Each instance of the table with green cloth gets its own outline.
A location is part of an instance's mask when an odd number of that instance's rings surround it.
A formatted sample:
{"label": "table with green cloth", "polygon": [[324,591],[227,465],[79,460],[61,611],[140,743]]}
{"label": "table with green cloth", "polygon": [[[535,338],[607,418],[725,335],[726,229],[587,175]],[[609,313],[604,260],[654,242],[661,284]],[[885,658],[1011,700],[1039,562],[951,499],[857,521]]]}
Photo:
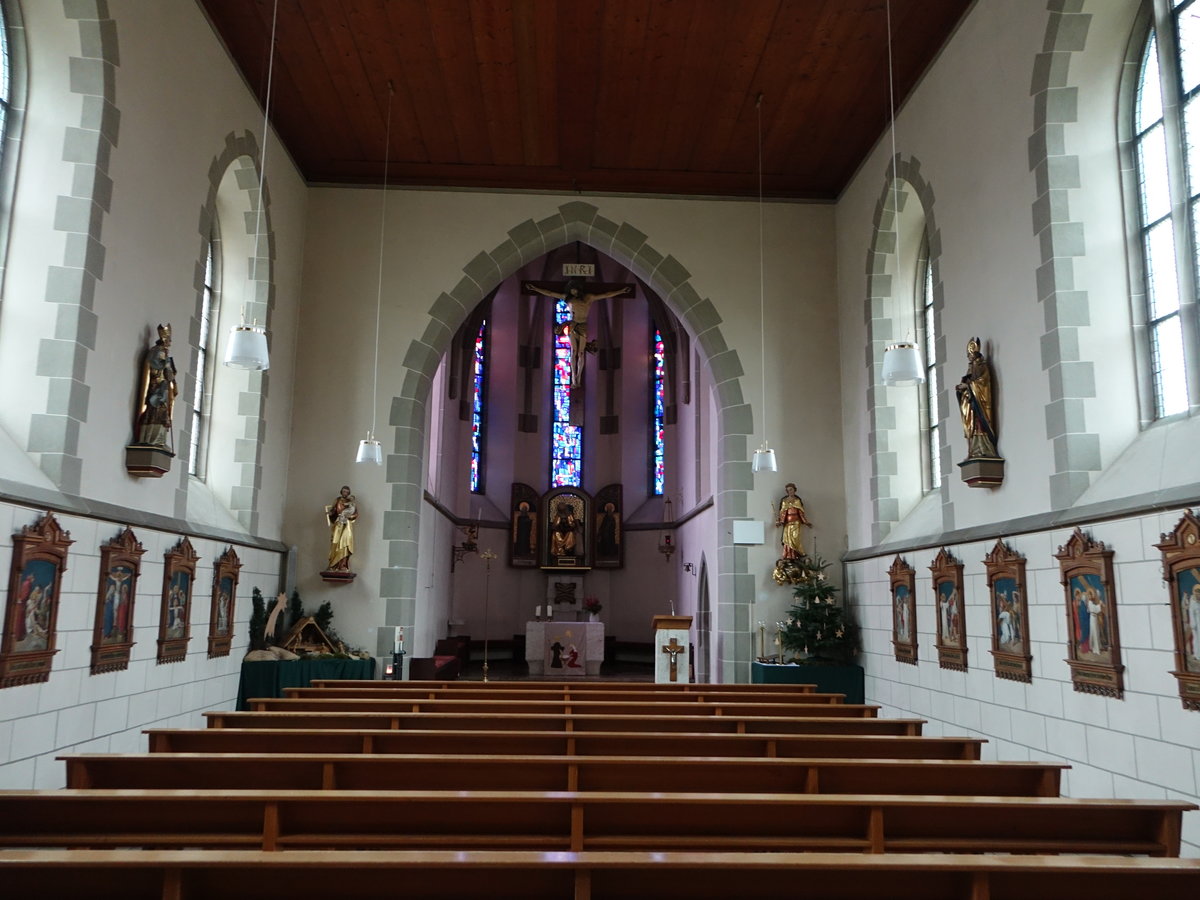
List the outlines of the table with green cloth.
{"label": "table with green cloth", "polygon": [[285,687],[308,687],[314,679],[349,679],[370,680],[375,678],[375,660],[351,658],[318,658],[314,659],[247,661],[242,663],[237,704],[237,710],[248,710],[247,699],[281,697]]}
{"label": "table with green cloth", "polygon": [[816,691],[824,693],[845,693],[847,703],[860,704],[865,702],[864,669],[859,665],[815,664],[800,665],[794,664],[781,665],[766,663],[752,662],[752,684],[774,684],[783,683],[802,684],[811,683],[817,686]]}

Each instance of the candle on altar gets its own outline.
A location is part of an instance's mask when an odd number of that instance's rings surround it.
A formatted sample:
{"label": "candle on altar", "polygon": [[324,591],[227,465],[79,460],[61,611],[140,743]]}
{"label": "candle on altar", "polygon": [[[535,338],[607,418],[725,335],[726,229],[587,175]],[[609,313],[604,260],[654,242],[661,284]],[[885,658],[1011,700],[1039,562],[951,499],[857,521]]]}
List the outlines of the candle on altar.
{"label": "candle on altar", "polygon": [[403,648],[404,639],[402,626],[396,626],[394,632],[394,653],[400,653]]}
{"label": "candle on altar", "polygon": [[535,619],[540,620],[542,613],[542,607],[539,605],[535,607]]}
{"label": "candle on altar", "polygon": [[552,619],[553,613],[553,608],[551,604],[547,604],[546,609],[546,619]]}

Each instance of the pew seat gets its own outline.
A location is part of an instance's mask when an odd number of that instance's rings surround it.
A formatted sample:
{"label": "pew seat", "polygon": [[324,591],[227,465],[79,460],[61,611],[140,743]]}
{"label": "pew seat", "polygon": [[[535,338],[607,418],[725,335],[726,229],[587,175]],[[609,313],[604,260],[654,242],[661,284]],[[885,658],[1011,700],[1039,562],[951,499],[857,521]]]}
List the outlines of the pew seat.
{"label": "pew seat", "polygon": [[931,759],[980,759],[983,739],[959,737],[913,737],[902,735],[681,734],[648,732],[454,731],[412,730],[328,730],[211,728],[207,729],[146,729],[150,752],[273,754],[306,753],[536,755],[583,756],[597,755],[698,756],[786,758],[805,757]]}
{"label": "pew seat", "polygon": [[635,682],[606,679],[593,681],[583,679],[473,682],[440,679],[432,680],[377,680],[365,682],[351,679],[313,679],[310,686],[337,688],[369,686],[383,689],[457,692],[493,691],[499,693],[521,690],[550,691],[575,693],[616,691],[679,694],[709,694],[722,696],[731,694],[760,693],[786,696],[791,694],[816,692],[816,684],[761,684],[739,683]]}
{"label": "pew seat", "polygon": [[771,703],[745,703],[738,700],[716,700],[662,701],[642,699],[620,701],[570,700],[491,699],[475,700],[468,699],[313,696],[250,698],[246,702],[250,711],[307,711],[449,713],[453,714],[484,713],[500,716],[510,713],[545,713],[642,716],[660,718],[677,715],[693,716],[828,717],[876,718],[879,709],[877,705],[843,703],[843,694],[805,694],[803,698]]}
{"label": "pew seat", "polygon": [[576,703],[583,701],[644,704],[649,703],[770,703],[839,704],[845,702],[845,695],[840,693],[821,693],[811,690],[788,695],[746,692],[734,694],[695,692],[684,693],[673,692],[611,690],[572,691],[569,687],[560,689],[543,689],[538,687],[447,690],[380,686],[382,682],[366,682],[359,687],[295,686],[286,688],[281,696],[289,698],[423,700],[551,701]]}
{"label": "pew seat", "polygon": [[67,788],[385,790],[675,791],[680,792],[719,790],[728,793],[842,793],[1025,796],[1058,797],[1064,764],[957,760],[899,760],[601,756],[526,756],[309,754],[253,755],[230,754],[157,753],[151,754],[80,754],[64,756]]}
{"label": "pew seat", "polygon": [[769,850],[774,851],[1071,853],[1179,856],[1182,812],[1197,808],[1186,802],[1010,797],[911,797],[892,795],[836,795],[600,792],[211,790],[200,792],[185,790],[86,790],[0,792],[0,847],[170,848],[337,849],[487,849],[707,851]]}
{"label": "pew seat", "polygon": [[[637,731],[684,733],[887,734],[920,735],[924,719],[809,716],[792,718],[723,715],[719,716],[697,715],[665,716],[546,713],[435,713],[316,711],[220,711],[203,713],[207,727],[323,729],[379,729],[492,730]],[[836,707],[819,707],[822,712]]]}
{"label": "pew seat", "polygon": [[301,896],[402,895],[408,900],[444,900],[448,897],[485,897],[496,900],[720,900],[750,896],[785,896],[794,900],[876,900],[895,897],[918,897],[927,900],[1044,900],[1085,897],[1089,900],[1127,900],[1134,897],[1192,897],[1200,894],[1200,861],[1086,856],[1049,857],[942,854],[612,852],[468,851],[261,851],[15,850],[0,852],[0,882],[13,897],[84,896],[98,900],[176,900],[197,897],[253,897],[257,900],[293,900]]}

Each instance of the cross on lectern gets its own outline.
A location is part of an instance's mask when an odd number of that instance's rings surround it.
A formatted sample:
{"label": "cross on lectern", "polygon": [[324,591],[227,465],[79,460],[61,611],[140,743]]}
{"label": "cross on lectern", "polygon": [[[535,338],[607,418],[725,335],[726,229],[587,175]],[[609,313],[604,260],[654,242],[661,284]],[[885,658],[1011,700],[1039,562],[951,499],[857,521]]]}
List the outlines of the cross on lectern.
{"label": "cross on lectern", "polygon": [[669,643],[662,647],[662,652],[670,655],[670,659],[669,682],[676,682],[678,673],[677,659],[679,654],[685,652],[686,648],[678,643],[676,638],[672,637]]}

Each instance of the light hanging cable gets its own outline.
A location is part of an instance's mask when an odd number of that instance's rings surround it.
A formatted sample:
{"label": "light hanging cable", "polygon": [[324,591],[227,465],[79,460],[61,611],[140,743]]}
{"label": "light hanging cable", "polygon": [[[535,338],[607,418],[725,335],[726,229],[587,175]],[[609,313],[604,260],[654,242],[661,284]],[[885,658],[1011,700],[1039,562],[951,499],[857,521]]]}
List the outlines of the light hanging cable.
{"label": "light hanging cable", "polygon": [[[885,346],[881,376],[883,383],[888,386],[906,385],[924,383],[925,377],[920,352],[914,342],[907,340]],[[893,200],[894,212],[897,285],[899,280],[901,258],[900,249],[900,212],[898,178],[898,159],[896,147],[895,108],[890,0],[886,1],[885,8],[887,31],[890,125],[893,177]]]}
{"label": "light hanging cable", "polygon": [[[251,325],[246,324],[246,301],[244,298],[241,313],[240,324],[232,327],[224,360],[226,366],[251,370],[265,370],[269,368],[269,354],[265,328],[258,325],[257,318],[252,319]],[[259,177],[253,263],[251,273],[258,274],[260,244],[261,239],[268,137],[277,26],[278,0],[275,0],[273,9],[266,94],[264,100],[264,121],[259,166]],[[268,281],[270,277],[270,270],[268,266]]]}
{"label": "light hanging cable", "polygon": [[390,156],[390,128],[394,90],[393,84],[389,79],[388,86],[389,90],[385,134],[385,155],[383,175],[383,194],[381,204],[381,221],[379,243],[379,255],[377,279],[377,293],[372,403],[372,423],[365,440],[360,441],[355,462],[362,463],[367,462],[382,465],[383,460],[381,443],[375,438],[378,386],[378,368],[380,337],[382,286],[384,258],[388,175]]}
{"label": "light hanging cable", "polygon": [[756,99],[758,143],[757,167],[758,177],[759,258],[760,292],[760,329],[761,341],[760,350],[762,398],[763,441],[759,449],[754,452],[752,462],[752,472],[766,471],[773,472],[777,470],[775,454],[769,447],[767,439],[766,357],[765,350],[765,295],[764,250],[763,187],[762,140],[762,122],[761,105],[763,96],[760,92]]}

